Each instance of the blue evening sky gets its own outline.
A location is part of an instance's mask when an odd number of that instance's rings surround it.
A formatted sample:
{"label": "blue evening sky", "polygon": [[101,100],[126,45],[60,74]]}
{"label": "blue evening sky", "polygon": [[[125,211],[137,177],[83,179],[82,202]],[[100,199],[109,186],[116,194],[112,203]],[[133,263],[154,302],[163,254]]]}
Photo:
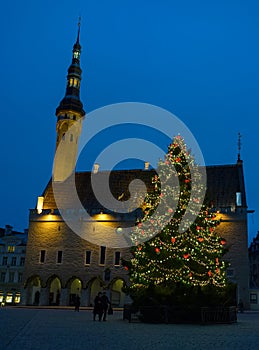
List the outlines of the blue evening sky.
{"label": "blue evening sky", "polygon": [[17,231],[28,227],[28,209],[35,207],[36,201],[50,178],[55,147],[55,110],[64,95],[67,69],[71,61],[71,51],[76,38],[78,15],[82,16],[80,41],[82,46],[81,65],[83,72],[81,99],[87,112],[109,104],[132,101],[149,103],[166,109],[178,116],[189,127],[199,144],[207,165],[234,164],[237,159],[237,133],[242,133],[241,157],[244,163],[247,198],[249,209],[256,209],[255,214],[249,214],[249,241],[259,229],[258,141],[259,121],[259,45],[259,2],[255,0],[180,1],[168,0],[119,0],[74,1],[62,0],[16,0],[1,2],[1,82],[0,86],[2,135],[0,139],[1,161],[1,179],[0,186],[1,196],[0,227],[10,223]]}

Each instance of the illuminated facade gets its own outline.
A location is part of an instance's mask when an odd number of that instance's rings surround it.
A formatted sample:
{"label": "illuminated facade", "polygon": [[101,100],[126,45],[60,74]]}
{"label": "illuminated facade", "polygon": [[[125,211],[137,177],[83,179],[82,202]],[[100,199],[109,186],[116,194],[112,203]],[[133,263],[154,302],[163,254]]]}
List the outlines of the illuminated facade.
{"label": "illuminated facade", "polygon": [[23,289],[23,276],[25,261],[26,248],[28,233],[26,229],[25,232],[21,232],[13,231],[12,226],[6,225],[5,229],[0,228],[0,304],[12,305],[20,303],[21,293]]}
{"label": "illuminated facade", "polygon": [[[61,195],[61,202],[67,203],[65,208],[58,208],[53,194],[52,182],[50,180],[38,202],[38,207],[31,209],[26,263],[25,267],[23,303],[29,305],[72,305],[76,295],[80,294],[82,307],[92,305],[97,292],[106,289],[113,305],[122,306],[127,301],[127,297],[122,290],[123,285],[129,283],[127,273],[120,264],[120,257],[130,258],[129,248],[113,249],[104,245],[91,243],[81,238],[65,223],[60,214],[60,209],[77,211],[80,217],[80,208],[70,207],[69,202],[72,193],[64,191]],[[219,226],[218,230],[221,236],[225,238],[230,250],[226,257],[231,263],[228,273],[229,279],[237,284],[237,298],[242,298],[248,308],[248,275],[247,230],[247,210],[242,162],[239,157],[237,163],[232,165],[213,166],[207,167],[208,195],[211,201],[211,208],[220,217],[222,222]],[[70,175],[74,172],[77,152],[77,144],[81,129],[81,122],[85,114],[79,95],[81,78],[79,32],[75,46],[74,44],[72,63],[68,70],[66,94],[56,111],[57,121],[57,148],[53,175],[56,182],[70,181]],[[134,214],[118,215],[103,208],[97,200],[91,187],[91,172],[75,173],[75,179],[78,196],[82,204],[89,214],[95,218],[94,222],[83,222],[84,228],[87,233],[105,237],[108,227],[117,232],[125,226],[132,225],[140,214],[137,210]],[[134,179],[139,178],[145,182],[148,190],[152,191],[152,183],[151,179],[155,172],[147,167],[142,170],[128,170],[112,171],[110,181],[111,192],[117,200],[124,193],[123,199],[127,200],[129,183]],[[99,172],[97,164],[94,168],[94,176],[104,177],[104,172]]]}

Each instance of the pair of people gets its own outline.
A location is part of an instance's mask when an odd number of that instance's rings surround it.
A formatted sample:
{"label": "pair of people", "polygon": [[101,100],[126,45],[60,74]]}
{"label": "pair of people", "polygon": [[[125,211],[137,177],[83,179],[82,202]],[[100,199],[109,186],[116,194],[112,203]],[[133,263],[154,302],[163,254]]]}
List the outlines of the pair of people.
{"label": "pair of people", "polygon": [[106,321],[106,319],[109,303],[111,306],[111,304],[105,292],[101,293],[100,291],[95,298],[94,303],[93,318],[94,322],[96,318],[96,315],[98,315],[98,320],[101,321],[101,320]]}

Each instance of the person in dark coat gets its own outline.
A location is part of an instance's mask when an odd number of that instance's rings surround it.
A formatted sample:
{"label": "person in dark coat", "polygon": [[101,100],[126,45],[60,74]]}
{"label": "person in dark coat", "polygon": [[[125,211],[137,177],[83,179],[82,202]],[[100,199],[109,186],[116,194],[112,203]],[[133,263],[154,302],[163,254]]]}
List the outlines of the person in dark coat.
{"label": "person in dark coat", "polygon": [[78,294],[75,298],[75,302],[74,303],[75,307],[75,311],[79,312],[80,304],[80,298]]}
{"label": "person in dark coat", "polygon": [[93,318],[94,322],[96,318],[96,315],[98,315],[98,320],[101,321],[103,312],[103,307],[102,300],[101,298],[102,294],[100,291],[95,298],[94,301]]}
{"label": "person in dark coat", "polygon": [[111,304],[106,294],[106,292],[103,292],[102,296],[101,297],[102,304],[103,308],[103,321],[106,321],[107,312],[109,304]]}

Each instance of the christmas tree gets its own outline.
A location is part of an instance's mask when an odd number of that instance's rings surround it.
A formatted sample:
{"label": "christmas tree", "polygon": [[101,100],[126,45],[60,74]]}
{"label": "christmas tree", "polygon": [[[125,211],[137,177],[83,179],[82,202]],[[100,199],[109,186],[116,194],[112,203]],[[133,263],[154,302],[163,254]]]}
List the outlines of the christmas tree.
{"label": "christmas tree", "polygon": [[206,286],[226,287],[226,275],[225,271],[227,266],[221,258],[226,251],[225,242],[218,234],[216,228],[220,223],[212,212],[203,204],[203,194],[206,190],[206,181],[201,181],[204,174],[196,163],[194,157],[186,147],[184,140],[181,136],[177,136],[169,146],[164,160],[160,160],[155,175],[152,180],[155,189],[147,194],[143,206],[143,218],[139,221],[131,232],[132,248],[132,259],[128,261],[123,261],[124,268],[129,272],[131,284],[129,288],[129,294],[134,295],[153,288],[174,290],[175,286],[197,287],[202,288]]}

